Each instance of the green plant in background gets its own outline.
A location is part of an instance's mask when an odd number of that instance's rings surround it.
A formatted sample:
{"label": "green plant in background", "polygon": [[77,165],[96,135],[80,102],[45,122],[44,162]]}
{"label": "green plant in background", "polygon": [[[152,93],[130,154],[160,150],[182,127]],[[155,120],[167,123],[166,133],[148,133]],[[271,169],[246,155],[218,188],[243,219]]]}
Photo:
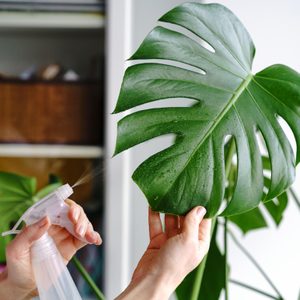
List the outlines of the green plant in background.
{"label": "green plant in background", "polygon": [[[37,191],[37,183],[35,178],[22,176],[12,173],[0,172],[0,217],[1,215],[0,224],[0,233],[10,230],[26,210],[36,202],[59,187],[62,183],[54,176],[50,176],[48,185],[39,191]],[[5,251],[7,243],[13,238],[10,236],[0,237],[0,262],[5,262]]]}
{"label": "green plant in background", "polygon": [[[232,12],[222,5],[213,4],[186,3],[172,9],[159,19],[164,25],[155,27],[130,59],[135,63],[126,70],[117,104],[114,113],[122,112],[140,105],[159,100],[181,98],[193,100],[194,104],[190,106],[145,109],[129,114],[118,122],[118,133],[115,154],[155,137],[167,134],[174,134],[176,138],[171,146],[147,159],[134,172],[133,179],[144,193],[152,209],[165,213],[184,214],[197,204],[205,206],[210,217],[222,216],[215,224],[211,249],[205,261],[187,277],[177,291],[178,299],[218,299],[222,289],[226,289],[224,298],[228,299],[227,238],[229,234],[245,254],[259,269],[277,293],[276,297],[240,282],[232,281],[275,299],[283,299],[280,293],[251,255],[241,245],[229,229],[228,221],[234,223],[245,233],[251,230],[268,226],[259,206],[265,207],[276,224],[280,222],[289,197],[286,191],[294,180],[296,164],[300,161],[300,74],[285,65],[272,65],[253,76],[251,69],[255,48],[250,36],[242,24]],[[298,152],[294,155],[291,146],[279,122],[279,117],[285,120],[293,132]],[[216,232],[223,226],[224,238],[224,254],[219,250],[216,240]],[[267,155],[260,151],[261,144]],[[212,278],[212,274],[219,274]]]}

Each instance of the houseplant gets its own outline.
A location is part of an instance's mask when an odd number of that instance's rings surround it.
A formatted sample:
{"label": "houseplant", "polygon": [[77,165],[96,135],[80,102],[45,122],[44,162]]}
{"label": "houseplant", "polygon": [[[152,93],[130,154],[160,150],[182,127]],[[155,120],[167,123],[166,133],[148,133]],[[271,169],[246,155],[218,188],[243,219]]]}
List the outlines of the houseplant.
{"label": "houseplant", "polygon": [[[286,191],[294,180],[295,168],[300,158],[300,74],[284,65],[272,65],[253,76],[251,69],[255,48],[250,36],[244,27],[231,11],[219,4],[186,3],[173,9],[160,18],[161,26],[157,26],[151,31],[131,58],[133,65],[126,70],[114,114],[159,100],[179,98],[194,100],[194,104],[190,106],[172,107],[172,101],[170,107],[146,109],[137,111],[128,115],[119,121],[115,155],[116,154],[155,137],[167,134],[175,134],[174,143],[168,148],[150,157],[137,168],[133,175],[133,179],[144,193],[152,209],[165,213],[184,214],[195,205],[203,205],[207,208],[208,216],[214,218],[215,224],[211,249],[205,261],[189,276],[178,290],[178,298],[187,299],[187,291],[192,299],[218,299],[221,290],[225,288],[225,295],[227,300],[228,269],[226,262],[227,250],[228,222],[233,222],[245,232],[255,228],[266,226],[266,222],[258,207],[259,204],[264,205],[276,223],[279,223],[288,200]],[[297,146],[297,152],[295,156],[288,140],[278,121],[279,117],[285,120],[294,134]],[[216,232],[220,226],[224,228],[224,254],[219,251],[215,240]],[[210,280],[208,268],[218,267],[218,271],[223,266],[217,281]],[[205,294],[207,283],[214,281],[214,295]],[[275,286],[276,299],[283,299]],[[259,144],[264,147],[264,151],[260,151]],[[214,265],[214,261],[218,261],[218,266]]]}

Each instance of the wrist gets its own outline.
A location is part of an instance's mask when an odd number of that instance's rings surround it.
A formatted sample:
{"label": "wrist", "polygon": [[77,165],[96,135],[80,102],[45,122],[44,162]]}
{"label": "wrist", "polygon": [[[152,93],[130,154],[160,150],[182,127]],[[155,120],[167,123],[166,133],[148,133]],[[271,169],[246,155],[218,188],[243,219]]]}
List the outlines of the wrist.
{"label": "wrist", "polygon": [[124,299],[129,300],[141,299],[156,300],[167,300],[172,294],[176,287],[173,282],[169,277],[163,275],[159,275],[149,274],[149,275],[139,278],[134,279],[120,296],[115,299],[120,300]]}
{"label": "wrist", "polygon": [[7,270],[6,268],[1,274],[0,272],[0,299],[11,300],[29,300],[38,295],[37,294],[34,290],[31,294],[25,291],[20,289],[10,282],[8,275]]}
{"label": "wrist", "polygon": [[7,274],[6,270],[0,274],[0,299],[2,299],[13,300],[12,289],[11,285],[9,283]]}
{"label": "wrist", "polygon": [[154,274],[150,274],[146,276],[141,280],[143,286],[146,287],[149,292],[150,299],[153,300],[161,300],[168,299],[176,288],[176,286],[174,283],[173,278],[170,277],[163,274],[159,274],[155,275]]}

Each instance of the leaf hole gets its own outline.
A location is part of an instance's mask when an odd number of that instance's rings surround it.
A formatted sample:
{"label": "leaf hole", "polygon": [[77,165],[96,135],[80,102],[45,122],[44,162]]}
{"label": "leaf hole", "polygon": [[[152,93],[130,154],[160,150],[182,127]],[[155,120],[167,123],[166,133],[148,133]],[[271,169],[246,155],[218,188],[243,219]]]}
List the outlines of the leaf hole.
{"label": "leaf hole", "polygon": [[256,138],[260,152],[262,159],[263,169],[264,183],[264,187],[263,189],[264,193],[268,194],[269,189],[270,189],[272,172],[271,161],[269,156],[269,152],[264,138],[262,133],[260,129],[257,129],[256,134]]}
{"label": "leaf hole", "polygon": [[178,97],[176,98],[168,98],[152,101],[154,102],[145,103],[131,109],[131,112],[135,112],[148,109],[159,108],[166,108],[179,107],[186,108],[200,103],[200,101],[198,100],[186,98]]}
{"label": "leaf hole", "polygon": [[221,204],[219,211],[219,213],[223,211],[230,202],[234,193],[235,188],[236,186],[238,169],[237,158],[237,149],[235,137],[231,135],[227,135],[224,139],[224,156],[225,178],[226,176],[225,193],[224,198]]}
{"label": "leaf hole", "polygon": [[127,62],[127,66],[138,64],[147,63],[155,63],[163,65],[176,67],[184,70],[188,70],[201,75],[206,75],[207,73],[205,70],[198,67],[192,66],[192,65],[177,61],[173,60],[163,59],[136,59],[138,60],[134,60]]}
{"label": "leaf hole", "polygon": [[261,131],[260,130],[259,128],[256,132],[256,139],[258,144],[259,150],[262,156],[264,156],[268,157],[268,151],[266,143]]}
{"label": "leaf hole", "polygon": [[276,117],[278,123],[286,135],[291,145],[293,153],[294,160],[296,161],[297,144],[296,141],[295,136],[291,128],[287,122],[286,122],[284,118],[277,114]]}
{"label": "leaf hole", "polygon": [[169,23],[160,21],[160,25],[170,30],[176,31],[180,33],[181,33],[194,41],[199,44],[204,48],[210,52],[215,54],[215,50],[213,46],[204,39],[188,29],[176,24]]}

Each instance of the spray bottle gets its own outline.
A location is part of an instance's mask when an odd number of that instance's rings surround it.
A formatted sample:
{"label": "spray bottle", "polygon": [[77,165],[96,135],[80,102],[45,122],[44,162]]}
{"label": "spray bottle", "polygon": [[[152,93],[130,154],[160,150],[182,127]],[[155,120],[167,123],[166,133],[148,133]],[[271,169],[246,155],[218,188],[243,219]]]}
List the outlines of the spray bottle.
{"label": "spray bottle", "polygon": [[[64,263],[62,258],[52,238],[46,232],[40,239],[35,242],[31,248],[31,258],[32,266],[40,300],[80,300],[82,299],[68,270]],[[65,184],[30,207],[22,216],[12,229],[12,230],[2,233],[2,236],[13,234],[17,234],[21,231],[17,229],[23,220],[28,226],[42,219],[43,217],[48,216],[52,224],[66,228],[72,235],[76,236],[73,225],[68,217],[69,206],[64,201],[73,193],[73,189],[69,184]],[[82,241],[87,242],[83,237]]]}

